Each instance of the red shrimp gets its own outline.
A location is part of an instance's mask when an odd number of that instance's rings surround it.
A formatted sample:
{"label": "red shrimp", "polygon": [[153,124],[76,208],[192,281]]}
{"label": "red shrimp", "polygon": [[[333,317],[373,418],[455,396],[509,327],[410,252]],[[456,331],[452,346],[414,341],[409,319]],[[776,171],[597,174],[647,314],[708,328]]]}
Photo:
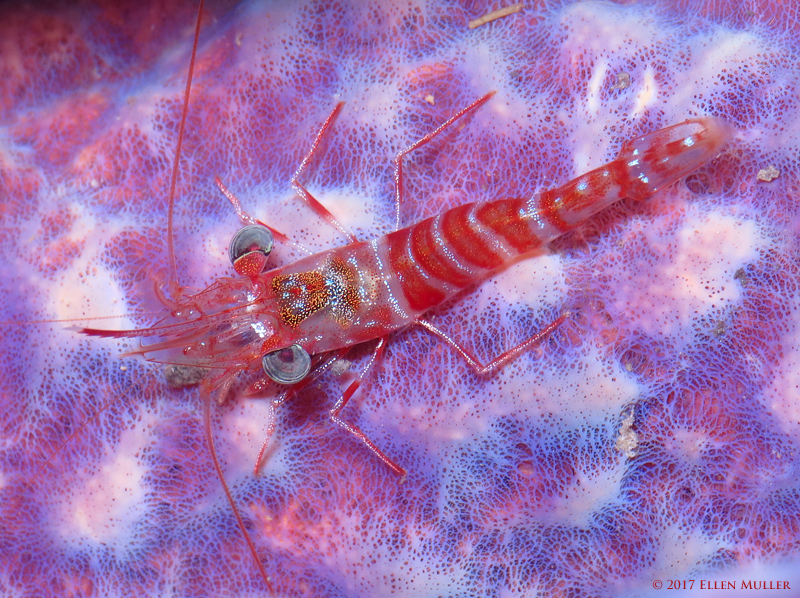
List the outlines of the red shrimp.
{"label": "red shrimp", "polygon": [[[402,478],[407,471],[379,449],[360,429],[339,416],[385,345],[388,334],[417,323],[449,344],[479,374],[491,374],[563,323],[566,313],[533,336],[484,364],[426,318],[426,313],[468,287],[477,284],[513,262],[527,256],[621,198],[644,199],[716,156],[731,136],[731,127],[717,118],[694,119],[625,142],[616,159],[557,188],[530,197],[465,204],[402,229],[398,224],[403,191],[403,158],[491,99],[493,91],[473,103],[396,156],[395,190],[397,231],[370,241],[359,241],[318,253],[279,268],[263,271],[272,241],[269,228],[251,224],[231,242],[231,255],[238,278],[222,278],[197,294],[188,294],[177,286],[173,238],[173,211],[180,147],[193,71],[190,67],[169,197],[168,247],[171,278],[167,286],[174,301],[163,297],[170,314],[152,327],[136,330],[79,329],[83,334],[119,338],[141,337],[151,342],[134,351],[150,361],[192,367],[207,371],[200,385],[205,396],[205,429],[214,465],[239,526],[268,589],[273,589],[226,483],[216,452],[210,425],[209,396],[222,401],[236,378],[245,372],[258,373],[248,392],[262,392],[273,381],[296,389],[323,371],[351,346],[380,338],[369,366],[330,410],[330,419],[354,435]],[[329,116],[292,182],[301,197],[319,214],[343,231],[332,215],[304,189],[298,178],[343,105],[339,104]],[[288,398],[289,390],[272,401],[273,408]],[[196,53],[199,18],[191,61]],[[274,414],[269,424],[268,439],[274,427]]]}
{"label": "red shrimp", "polygon": [[[214,393],[221,401],[235,378],[242,372],[264,371],[249,393],[261,391],[271,380],[280,384],[298,385],[332,362],[324,356],[333,353],[333,359],[356,344],[381,338],[375,354],[382,352],[387,334],[417,323],[450,344],[479,375],[492,372],[555,329],[567,316],[563,315],[539,333],[484,364],[424,317],[427,312],[515,261],[530,254],[623,197],[641,201],[718,155],[731,136],[732,129],[724,120],[708,117],[693,119],[639,137],[624,143],[616,159],[557,188],[530,197],[468,203],[370,241],[359,241],[312,255],[279,268],[262,271],[273,242],[271,228],[249,224],[232,241],[231,258],[240,277],[220,279],[200,293],[179,299],[171,308],[172,314],[150,329],[115,331],[81,328],[83,334],[110,337],[143,337],[157,339],[135,351],[150,361],[201,368],[210,372],[201,382],[205,393]],[[352,384],[330,412],[331,419],[360,440],[397,474],[404,477],[407,471],[382,452],[360,429],[338,417],[360,383],[360,379]],[[468,106],[397,156],[395,178],[397,214],[402,197],[402,158],[429,141],[454,122],[493,97],[493,91]],[[314,209],[339,228],[332,215],[301,186],[298,177],[341,107],[340,103],[329,116],[292,183]],[[238,203],[220,182],[223,192]],[[287,398],[285,394],[275,401],[276,406]]]}

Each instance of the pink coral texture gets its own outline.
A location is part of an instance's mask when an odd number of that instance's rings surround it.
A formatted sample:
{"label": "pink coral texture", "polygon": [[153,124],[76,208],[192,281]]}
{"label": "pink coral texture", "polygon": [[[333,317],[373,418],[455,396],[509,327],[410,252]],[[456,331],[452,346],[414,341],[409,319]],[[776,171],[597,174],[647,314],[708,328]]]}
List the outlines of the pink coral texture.
{"label": "pink coral texture", "polygon": [[[569,319],[542,343],[489,377],[475,375],[452,348],[414,327],[392,334],[387,352],[343,414],[410,473],[404,482],[326,414],[367,361],[374,344],[354,348],[346,359],[277,410],[277,428],[258,476],[252,470],[269,423],[269,400],[238,397],[214,408],[212,422],[223,469],[276,597],[656,597],[679,583],[680,596],[751,596],[755,582],[783,597],[800,593],[800,303],[798,199],[800,12],[794,3],[534,1],[520,11],[470,30],[468,22],[501,6],[491,2],[313,0],[305,2],[211,2],[205,7],[177,190],[175,243],[180,284],[199,289],[231,273],[226,251],[239,219],[213,182],[219,176],[254,215],[315,252],[346,241],[299,200],[289,183],[326,115],[341,100],[345,105],[305,176],[307,188],[361,240],[385,234],[394,228],[393,157],[484,93],[498,91],[487,104],[405,161],[405,225],[468,201],[529,196],[612,160],[625,140],[696,116],[722,117],[737,129],[723,154],[645,202],[621,201],[530,259],[520,261],[431,314],[435,323],[483,359],[490,359],[567,312]],[[136,342],[84,337],[72,324],[114,329],[152,326],[164,309],[154,289],[167,275],[167,197],[197,8],[190,1],[135,1],[1,5],[0,10],[0,332],[0,597],[249,597],[270,595],[213,471],[202,423],[202,400],[198,387],[170,388],[158,364],[120,356]],[[281,265],[301,256],[296,247],[280,243],[270,260]]]}

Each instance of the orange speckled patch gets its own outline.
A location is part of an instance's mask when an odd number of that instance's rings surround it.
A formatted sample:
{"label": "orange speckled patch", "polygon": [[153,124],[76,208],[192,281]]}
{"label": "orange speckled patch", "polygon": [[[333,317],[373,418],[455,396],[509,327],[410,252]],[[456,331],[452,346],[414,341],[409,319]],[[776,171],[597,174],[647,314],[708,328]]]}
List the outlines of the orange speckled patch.
{"label": "orange speckled patch", "polygon": [[280,318],[290,327],[295,328],[305,319],[328,304],[329,294],[322,274],[318,272],[305,272],[276,276],[272,282],[272,288],[278,297]]}
{"label": "orange speckled patch", "polygon": [[294,328],[307,318],[327,305],[331,306],[331,317],[344,328],[352,323],[361,300],[355,284],[357,276],[353,267],[340,258],[334,258],[328,262],[322,272],[315,271],[276,276],[272,282],[272,287],[278,299],[279,307],[279,315],[283,322]]}
{"label": "orange speckled patch", "polygon": [[328,270],[328,279],[331,296],[332,317],[343,327],[348,327],[352,322],[361,301],[356,285],[356,273],[353,267],[340,258],[334,258],[330,262]]}

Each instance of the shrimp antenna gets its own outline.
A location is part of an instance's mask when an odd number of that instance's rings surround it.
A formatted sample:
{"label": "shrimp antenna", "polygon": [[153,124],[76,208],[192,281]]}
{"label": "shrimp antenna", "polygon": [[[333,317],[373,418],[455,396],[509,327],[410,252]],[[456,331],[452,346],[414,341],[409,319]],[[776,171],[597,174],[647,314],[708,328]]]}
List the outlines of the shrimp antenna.
{"label": "shrimp antenna", "polygon": [[186,120],[187,115],[195,61],[198,44],[204,0],[200,0],[187,80],[185,89],[177,142],[171,177],[170,189],[168,199],[168,216],[167,221],[169,276],[171,282],[177,282],[177,273],[174,243],[174,211],[177,180]]}
{"label": "shrimp antenna", "polygon": [[[172,171],[168,203],[168,245],[169,277],[170,283],[177,283],[177,271],[174,244],[174,210],[177,179],[186,119],[188,111],[190,93],[199,38],[204,1],[200,0],[188,74],[184,97],[175,155]],[[270,594],[275,594],[268,575],[260,559],[224,476],[216,450],[211,426],[210,405],[210,396],[204,396],[204,425],[208,445],[215,471],[221,483],[227,500],[233,511],[238,526]]]}

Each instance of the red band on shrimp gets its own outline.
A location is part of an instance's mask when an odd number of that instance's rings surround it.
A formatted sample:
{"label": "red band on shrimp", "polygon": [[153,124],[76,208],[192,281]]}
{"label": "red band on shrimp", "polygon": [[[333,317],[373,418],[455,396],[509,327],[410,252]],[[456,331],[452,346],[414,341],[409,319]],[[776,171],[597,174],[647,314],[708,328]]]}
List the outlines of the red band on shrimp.
{"label": "red band on shrimp", "polygon": [[646,191],[646,185],[640,180],[636,178],[631,178],[628,167],[624,161],[617,159],[606,166],[613,174],[614,179],[619,188],[619,196],[637,200],[645,199],[650,196]]}
{"label": "red band on shrimp", "polygon": [[485,236],[478,233],[470,221],[470,213],[475,204],[467,204],[445,212],[441,219],[441,229],[445,240],[450,246],[455,254],[470,266],[475,266],[488,270],[492,270],[502,266],[505,260],[495,252],[493,248],[486,242]]}
{"label": "red band on shrimp", "polygon": [[418,311],[425,311],[438,304],[446,298],[446,294],[428,283],[411,256],[408,248],[410,243],[411,229],[406,228],[387,235],[390,267],[394,271],[401,288],[411,310]]}
{"label": "red band on shrimp", "polygon": [[413,227],[409,238],[412,256],[419,266],[427,272],[443,281],[463,288],[473,281],[472,277],[452,265],[440,246],[436,241],[432,220],[426,220]]}
{"label": "red band on shrimp", "polygon": [[564,232],[570,230],[571,226],[561,218],[560,212],[565,202],[562,188],[555,189],[542,192],[539,199],[539,210],[542,217],[545,221],[559,231]]}
{"label": "red band on shrimp", "polygon": [[526,253],[541,245],[541,241],[531,233],[529,225],[522,220],[521,214],[525,212],[527,208],[525,199],[507,199],[487,203],[477,207],[476,216],[479,222],[493,231],[502,238],[520,254]]}

